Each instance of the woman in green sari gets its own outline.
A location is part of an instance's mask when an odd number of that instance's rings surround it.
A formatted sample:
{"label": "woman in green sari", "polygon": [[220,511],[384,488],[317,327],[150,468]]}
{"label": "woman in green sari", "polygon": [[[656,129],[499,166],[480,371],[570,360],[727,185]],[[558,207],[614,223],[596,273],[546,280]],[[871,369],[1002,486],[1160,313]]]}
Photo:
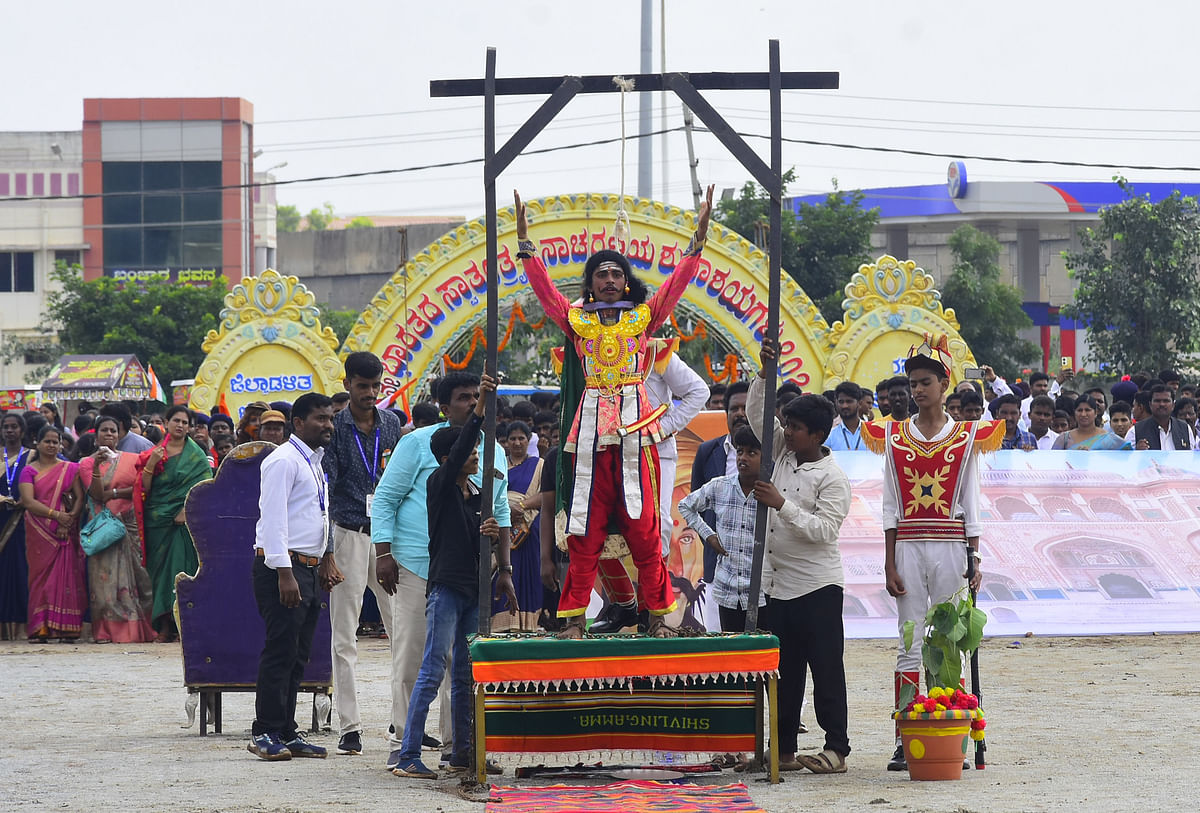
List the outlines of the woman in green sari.
{"label": "woman in green sari", "polygon": [[136,465],[140,475],[135,482],[135,500],[143,548],[143,557],[153,584],[153,602],[152,619],[157,632],[156,642],[164,643],[177,640],[178,633],[172,613],[176,598],[175,577],[179,572],[194,574],[198,568],[198,557],[185,521],[184,504],[187,494],[194,485],[212,477],[211,461],[198,444],[188,436],[192,417],[184,405],[175,405],[166,412],[167,434],[162,443],[142,453]]}

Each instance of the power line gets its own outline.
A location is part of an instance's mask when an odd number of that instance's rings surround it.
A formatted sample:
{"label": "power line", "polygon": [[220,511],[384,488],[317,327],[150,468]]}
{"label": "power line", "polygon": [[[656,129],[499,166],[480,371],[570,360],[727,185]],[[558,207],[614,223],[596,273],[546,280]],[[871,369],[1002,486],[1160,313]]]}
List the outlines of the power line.
{"label": "power line", "polygon": [[[1035,164],[1098,169],[1132,169],[1146,171],[1192,172],[1200,171],[1198,166],[1169,166],[1059,160],[1055,159],[1021,158],[930,151],[907,148],[852,144],[847,143],[784,137],[783,142],[812,146],[870,152],[1019,164]],[[402,174],[483,163],[482,157],[452,161],[438,162],[406,167],[314,176],[303,178],[170,190],[153,190],[154,194],[213,191],[281,186]],[[17,196],[0,199],[0,203],[104,198],[145,194],[140,191],[107,192],[60,196]],[[539,155],[616,143],[622,140],[620,136],[524,151],[523,156]],[[648,138],[683,131],[682,126],[627,136],[631,139]],[[739,132],[740,137],[766,140],[771,136],[755,133]],[[712,134],[707,128],[696,128],[697,132]]]}
{"label": "power line", "polygon": [[[1148,171],[1200,172],[1199,166],[1165,166],[1113,163],[1073,161],[1050,159],[1018,158],[929,151],[906,148],[860,145],[807,139],[800,139],[783,137],[783,142],[823,147],[873,152],[903,154],[924,157],[945,158],[1023,164],[1037,164],[1102,169],[1132,169]],[[739,132],[740,137],[768,140],[771,136],[762,134]],[[710,130],[696,128],[700,132],[712,133]]]}
{"label": "power line", "polygon": [[798,90],[783,90],[784,95],[802,95],[825,99],[849,99],[882,102],[929,104],[986,108],[1003,108],[1088,111],[1095,112],[1166,113],[1176,114],[1181,113],[1200,113],[1200,108],[1168,108],[1106,107],[1054,104],[1010,103],[992,102],[978,102],[962,100],[942,100],[853,95],[840,92],[834,95]]}

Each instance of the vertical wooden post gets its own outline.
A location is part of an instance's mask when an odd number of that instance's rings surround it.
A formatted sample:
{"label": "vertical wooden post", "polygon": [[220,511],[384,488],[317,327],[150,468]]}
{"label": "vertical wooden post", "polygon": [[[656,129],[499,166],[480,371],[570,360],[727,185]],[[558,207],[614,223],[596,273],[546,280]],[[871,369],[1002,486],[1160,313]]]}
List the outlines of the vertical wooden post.
{"label": "vertical wooden post", "polygon": [[486,767],[486,742],[485,691],[483,685],[474,683],[474,728],[475,740],[474,757],[476,782],[482,785],[487,782]]}
{"label": "vertical wooden post", "polygon": [[[496,48],[488,47],[486,57],[484,108],[484,173],[487,255],[486,346],[484,371],[491,376],[496,376],[498,323],[497,222],[495,176],[492,165],[495,158],[495,76]],[[481,507],[481,522],[493,516],[493,473],[495,465],[496,402],[494,396],[489,395],[485,415],[482,463],[483,471]],[[485,634],[490,633],[491,597],[491,548],[489,538],[481,535],[479,545],[479,608],[478,633]]]}
{"label": "vertical wooden post", "polygon": [[[771,145],[771,172],[773,185],[768,191],[771,197],[769,249],[768,319],[766,335],[778,344],[779,335],[780,286],[782,239],[781,231],[782,213],[782,191],[781,86],[779,40],[769,40],[769,78]],[[750,420],[761,420],[759,436],[762,445],[760,469],[760,480],[771,481],[773,474],[773,432],[775,425],[775,410],[778,358],[775,363],[765,370],[764,410],[762,416],[749,416]],[[755,535],[745,629],[746,633],[753,633],[757,628],[762,569],[764,565],[768,507],[759,502],[756,516]]]}
{"label": "vertical wooden post", "polygon": [[770,676],[767,680],[769,711],[769,745],[770,757],[769,774],[771,783],[777,784],[780,780],[778,730],[779,715],[778,710],[778,677]]}

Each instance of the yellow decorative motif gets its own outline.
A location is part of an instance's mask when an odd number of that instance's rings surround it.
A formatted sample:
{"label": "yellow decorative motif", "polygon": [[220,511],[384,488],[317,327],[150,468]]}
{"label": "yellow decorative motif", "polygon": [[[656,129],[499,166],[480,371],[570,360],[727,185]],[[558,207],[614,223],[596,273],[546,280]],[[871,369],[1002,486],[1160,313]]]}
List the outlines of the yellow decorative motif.
{"label": "yellow decorative motif", "polygon": [[571,308],[568,314],[569,322],[578,335],[585,339],[590,339],[605,335],[629,337],[638,336],[645,331],[650,318],[650,310],[646,305],[640,304],[633,308],[623,311],[619,320],[614,325],[604,325],[596,313],[590,313],[580,308]]}
{"label": "yellow decorative motif", "polygon": [[899,363],[914,344],[920,344],[925,334],[946,334],[951,358],[951,385],[958,383],[964,366],[975,366],[975,359],[958,332],[959,325],[953,310],[944,308],[933,278],[911,260],[900,260],[885,254],[874,263],[864,264],[845,287],[844,317],[832,325],[826,333],[825,387],[847,380],[867,385],[904,372]]}
{"label": "yellow decorative motif", "polygon": [[949,476],[951,467],[947,466],[935,472],[920,474],[915,470],[906,467],[905,474],[913,484],[910,494],[912,501],[905,501],[905,515],[917,514],[919,508],[932,508],[937,511],[944,514],[948,512],[948,507],[944,498],[945,490],[941,483]]}
{"label": "yellow decorative motif", "polygon": [[222,337],[244,325],[262,320],[300,323],[320,335],[333,350],[337,348],[337,338],[331,328],[321,326],[314,295],[294,276],[283,276],[273,269],[267,269],[258,276],[246,277],[224,297],[224,307],[220,313],[221,323],[218,330],[209,330],[201,348],[207,353]]}
{"label": "yellow decorative motif", "polygon": [[[486,222],[481,218],[456,228],[422,250],[381,287],[342,346],[340,354],[366,349],[381,357],[385,364],[384,397],[402,389],[414,395],[423,380],[441,373],[441,356],[469,342],[474,328],[485,316],[486,290],[484,264],[486,249]],[[611,228],[617,207],[623,204],[631,222],[631,242],[625,249],[639,277],[656,289],[680,260],[696,226],[696,214],[658,202],[608,194],[558,195],[526,202],[531,238],[553,281],[564,291],[577,290],[586,256],[601,247],[616,247]],[[710,335],[732,350],[751,371],[758,366],[757,351],[766,322],[767,256],[750,242],[714,223],[710,227],[704,251],[703,279],[688,287],[676,310],[677,318],[703,319]],[[781,357],[780,374],[809,390],[821,390],[828,325],[805,292],[785,273],[781,282],[781,334],[790,348]],[[516,259],[515,216],[510,207],[498,211],[499,301],[501,311],[530,290]]]}
{"label": "yellow decorative motif", "polygon": [[596,313],[589,313],[580,308],[571,308],[568,314],[568,322],[581,339],[582,360],[584,364],[587,386],[598,389],[605,395],[613,395],[622,387],[642,380],[639,355],[640,337],[649,321],[650,311],[646,305],[640,304],[633,308],[622,312],[619,319],[612,325],[605,325]]}
{"label": "yellow decorative motif", "polygon": [[247,277],[226,295],[219,328],[209,332],[202,346],[207,355],[197,371],[189,402],[192,408],[207,411],[225,395],[225,402],[236,418],[240,408],[253,401],[294,400],[305,392],[314,391],[332,395],[341,390],[342,365],[335,353],[337,339],[331,328],[322,326],[313,294],[294,276],[284,276],[271,268],[258,276]]}

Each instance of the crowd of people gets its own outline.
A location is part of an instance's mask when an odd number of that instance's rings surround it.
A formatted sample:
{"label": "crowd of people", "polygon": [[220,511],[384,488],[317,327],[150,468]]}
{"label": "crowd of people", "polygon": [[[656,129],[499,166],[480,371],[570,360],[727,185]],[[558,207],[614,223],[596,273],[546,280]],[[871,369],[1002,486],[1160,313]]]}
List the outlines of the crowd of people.
{"label": "crowd of people", "polygon": [[[48,401],[38,412],[6,412],[0,421],[5,473],[0,494],[0,633],[6,638],[79,640],[88,623],[95,642],[174,641],[174,575],[197,570],[196,554],[184,520],[183,502],[190,487],[209,477],[235,444],[258,439],[284,445],[292,434],[291,404],[255,402],[237,420],[173,406],[160,415],[134,415],[126,404],[81,405],[70,430],[65,429],[58,406]],[[439,428],[466,426],[480,403],[480,378],[453,372],[432,384],[430,400],[412,405],[412,415],[375,407],[383,367],[371,354],[354,354],[347,362],[345,392],[331,400],[335,429],[323,465],[328,478],[332,550],[343,586],[331,593],[339,752],[362,752],[354,676],[358,635],[374,617],[391,638],[393,677],[390,767],[412,766],[413,742],[444,749],[444,766],[455,758],[450,678],[441,689],[442,731],[404,742],[425,649],[425,594],[431,569],[427,480],[439,465],[432,441]],[[750,420],[762,403],[761,380],[709,387],[672,353],[647,375],[646,388],[667,429],[656,448],[666,483],[674,482],[673,435],[703,408],[724,410],[728,433],[702,444],[692,465],[691,494],[678,503],[679,513],[705,544],[704,579],[711,587],[724,631],[741,631],[745,626],[757,504],[766,500],[782,523],[788,516],[778,459],[773,490],[759,482],[761,441]],[[1022,450],[1197,449],[1196,389],[1171,370],[1127,376],[1109,386],[1077,387],[1070,371],[1011,384],[984,366],[981,378],[964,380],[938,403],[954,422],[991,418],[1004,423],[1000,448]],[[561,632],[575,616],[561,613],[562,582],[568,563],[557,472],[561,407],[557,393],[534,392],[527,401],[499,397],[492,514],[503,526],[511,550],[495,581],[511,580],[512,590],[495,590],[491,607],[493,632]],[[781,432],[791,416],[831,451],[866,451],[871,424],[914,419],[920,412],[908,375],[883,380],[873,390],[847,381],[818,396],[786,382],[775,393]],[[641,593],[620,559],[629,550],[616,526],[604,528],[591,579],[607,598],[602,615],[587,628],[592,634],[653,626]],[[837,583],[835,560],[799,562],[785,588],[777,568],[759,596],[759,627],[769,630],[824,611],[819,606],[789,607],[786,594],[815,579],[796,599]],[[117,540],[86,554],[80,540],[103,512],[122,530]],[[665,488],[659,506],[660,560],[669,553],[671,496]],[[776,441],[775,454],[797,454],[790,443]],[[814,452],[810,464],[816,471],[830,464]],[[424,685],[422,703],[440,694]],[[830,748],[845,750],[836,734]]]}
{"label": "crowd of people", "polygon": [[[851,487],[833,452],[869,451],[885,456],[883,513],[886,589],[896,598],[901,627],[964,586],[963,555],[979,557],[979,452],[1001,450],[1197,449],[1196,389],[1172,371],[1127,376],[1110,387],[1077,388],[1070,370],[1010,384],[987,366],[950,391],[951,362],[944,338],[912,348],[902,374],[867,388],[849,381],[818,395],[787,381],[775,391],[776,419],[763,428],[766,376],[777,360],[776,341],[763,340],[760,372],[752,381],[711,388],[653,333],[666,320],[698,269],[713,198],[710,186],[692,240],[669,278],[653,294],[617,251],[599,251],[586,261],[581,299],[571,303],[555,288],[528,238],[525,208],[516,197],[518,258],[545,312],[565,334],[563,387],[512,403],[497,396],[497,444],[489,450],[481,427],[496,380],[455,370],[432,382],[429,401],[412,404],[411,414],[379,406],[384,366],[368,351],[347,355],[342,393],[246,405],[239,420],[173,405],[160,416],[135,417],[125,404],[82,405],[69,433],[55,404],[0,417],[5,473],[0,502],[0,621],[8,638],[79,640],[88,621],[96,642],[174,641],[174,576],[199,567],[185,520],[184,499],[237,445],[261,440],[275,445],[263,461],[252,587],[265,627],[250,752],[267,761],[327,755],[295,729],[295,697],[311,646],[323,590],[329,592],[338,754],[359,755],[364,749],[355,673],[364,613],[376,615],[389,640],[391,696],[388,769],[400,777],[436,778],[421,749],[440,749],[442,770],[466,771],[470,754],[467,636],[486,612],[494,632],[553,632],[563,639],[629,629],[665,639],[681,632],[668,623],[678,587],[668,569],[678,434],[703,408],[724,410],[728,432],[699,446],[679,513],[705,543],[703,578],[712,587],[723,631],[772,631],[780,645],[780,750],[783,769],[841,774],[849,754],[842,616],[844,581],[838,537],[851,503]],[[816,755],[796,754],[808,672],[825,747]],[[750,592],[758,506],[767,507],[765,559],[756,607]],[[895,690],[919,681],[920,646],[898,650]],[[480,594],[480,544],[491,539],[492,589]],[[585,613],[597,585],[608,600],[590,627]],[[761,479],[763,429],[770,431],[772,478]],[[425,731],[429,708],[440,703],[439,737]],[[888,768],[906,767],[899,743]],[[636,585],[622,560],[634,562]]]}

